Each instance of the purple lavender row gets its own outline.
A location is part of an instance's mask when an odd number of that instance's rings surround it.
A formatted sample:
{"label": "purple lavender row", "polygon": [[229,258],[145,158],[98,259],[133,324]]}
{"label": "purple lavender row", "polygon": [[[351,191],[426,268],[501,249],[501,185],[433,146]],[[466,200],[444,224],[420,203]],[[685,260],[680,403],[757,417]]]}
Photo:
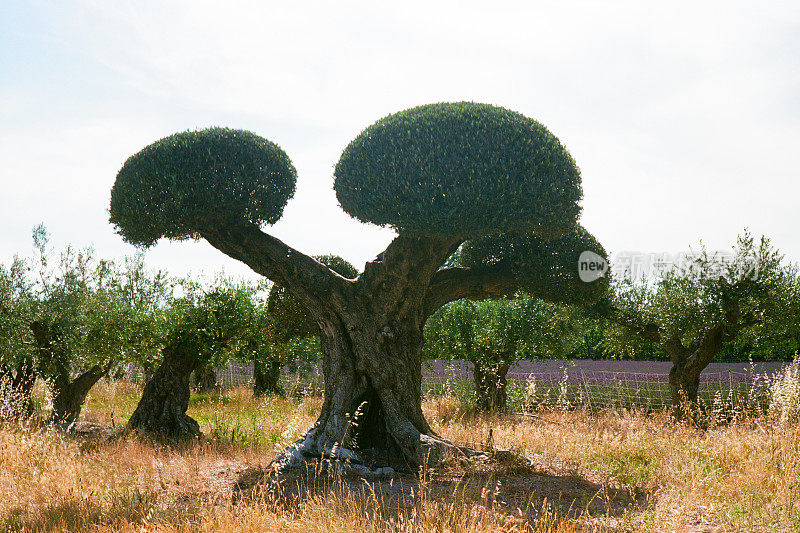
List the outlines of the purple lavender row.
{"label": "purple lavender row", "polygon": [[[672,363],[659,361],[557,360],[518,361],[510,369],[506,377],[515,380],[526,380],[530,377],[543,381],[562,381],[566,371],[567,381],[573,381],[606,383],[616,381],[647,381],[658,382],[666,380]],[[701,382],[730,382],[734,383],[750,381],[760,376],[773,376],[785,368],[790,363],[782,362],[763,362],[759,363],[711,363],[701,376]],[[471,362],[463,361],[431,360],[424,363],[423,372],[424,378],[451,379],[466,379],[472,377],[473,366]]]}

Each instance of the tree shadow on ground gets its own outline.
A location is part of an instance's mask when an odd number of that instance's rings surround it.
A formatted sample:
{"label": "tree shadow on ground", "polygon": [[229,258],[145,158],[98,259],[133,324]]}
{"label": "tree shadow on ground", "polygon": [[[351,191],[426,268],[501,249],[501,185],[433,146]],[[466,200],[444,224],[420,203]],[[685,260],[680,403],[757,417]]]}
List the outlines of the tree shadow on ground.
{"label": "tree shadow on ground", "polygon": [[261,468],[251,468],[241,472],[233,487],[233,502],[257,497],[294,510],[306,501],[333,497],[343,499],[354,498],[366,505],[374,505],[392,515],[409,513],[423,501],[445,504],[481,505],[535,526],[544,509],[555,510],[562,516],[585,519],[590,517],[617,518],[652,507],[652,497],[647,491],[622,484],[597,471],[580,468],[541,458],[531,460],[506,452],[497,452],[485,463],[466,467],[425,471],[421,476],[395,473],[389,476],[375,476],[370,479],[351,474],[329,462],[309,461],[304,472],[284,473],[279,478]]}

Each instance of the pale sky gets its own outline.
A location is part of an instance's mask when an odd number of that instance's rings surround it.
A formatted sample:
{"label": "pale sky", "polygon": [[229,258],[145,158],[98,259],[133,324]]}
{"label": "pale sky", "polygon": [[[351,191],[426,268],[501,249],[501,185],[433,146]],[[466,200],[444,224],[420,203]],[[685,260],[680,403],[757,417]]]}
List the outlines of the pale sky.
{"label": "pale sky", "polygon": [[[728,249],[744,226],[770,237],[792,262],[800,260],[798,169],[800,165],[800,2],[434,2],[318,2],[96,1],[52,2],[3,0],[0,15],[0,262],[31,250],[31,227],[44,221],[57,245],[93,246],[101,257],[117,257],[134,252],[108,224],[109,192],[119,168],[129,156],[155,140],[175,132],[217,125],[248,129],[281,145],[298,169],[297,192],[278,225],[264,229],[306,253],[339,253],[360,268],[387,245],[393,233],[354,221],[339,209],[332,188],[332,170],[346,144],[368,125],[391,112],[431,102],[468,100],[504,106],[541,121],[565,144],[583,172],[583,223],[612,254],[631,249],[648,252],[682,251],[702,240],[713,249]],[[176,273],[224,271],[245,276],[249,270],[202,242],[174,243],[162,241],[147,253],[148,264]]]}

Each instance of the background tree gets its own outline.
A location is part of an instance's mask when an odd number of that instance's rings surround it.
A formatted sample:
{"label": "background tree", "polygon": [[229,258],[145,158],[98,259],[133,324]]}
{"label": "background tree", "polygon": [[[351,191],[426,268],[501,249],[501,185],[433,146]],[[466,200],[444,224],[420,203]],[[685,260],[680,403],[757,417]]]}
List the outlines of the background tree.
{"label": "background tree", "polygon": [[507,408],[506,375],[511,365],[522,359],[547,358],[566,358],[578,345],[580,337],[579,323],[563,307],[530,297],[524,296],[516,299],[487,300],[475,302],[465,299],[450,303],[440,309],[429,318],[424,328],[425,340],[424,354],[430,358],[463,359],[473,363],[473,376],[476,393],[476,406],[479,411],[502,411]]}
{"label": "background tree", "polygon": [[27,275],[28,267],[22,259],[15,257],[10,266],[0,265],[0,420],[17,420],[30,417],[33,413],[32,391],[36,380],[36,363],[29,326],[32,301],[30,281]]}
{"label": "background tree", "polygon": [[[249,132],[217,128],[176,134],[156,142],[128,159],[119,172],[111,194],[111,220],[126,241],[148,247],[163,237],[175,239],[201,238],[284,288],[299,302],[321,328],[325,398],[320,417],[308,433],[275,461],[276,469],[300,465],[306,456],[337,456],[375,464],[396,461],[416,466],[462,452],[434,433],[421,412],[421,364],[422,328],[427,318],[444,304],[463,298],[501,297],[522,291],[541,298],[593,300],[603,292],[605,279],[583,284],[577,273],[578,255],[586,249],[604,253],[598,243],[577,225],[581,194],[579,170],[568,152],[544,126],[522,115],[496,106],[463,102],[426,105],[390,115],[376,122],[351,142],[336,165],[334,188],[343,210],[360,221],[391,227],[399,234],[375,260],[368,262],[359,278],[349,279],[262,231],[259,226],[276,222],[294,191],[295,170],[286,154],[276,145]],[[461,266],[439,269],[462,243],[480,239],[483,252]]]}
{"label": "background tree", "polygon": [[142,396],[126,427],[126,432],[139,431],[156,435],[168,440],[174,440],[201,435],[198,423],[186,414],[190,395],[190,376],[192,372],[214,360],[226,360],[242,348],[248,326],[248,312],[251,306],[249,290],[245,287],[222,282],[208,289],[191,291],[183,297],[175,299],[167,313],[168,330],[161,350],[162,359],[152,377],[145,385]]}
{"label": "background tree", "polygon": [[[239,335],[245,335],[252,336],[256,341],[262,334],[254,329],[260,325],[252,322],[256,319],[257,305],[254,300],[259,289],[255,284],[242,280],[232,280],[219,273],[210,285],[225,292],[231,291],[238,294],[237,303],[241,316],[236,317],[236,323],[230,326],[242,330]],[[216,351],[192,372],[195,391],[201,393],[219,392],[220,387],[218,381],[216,370],[220,368],[226,368],[232,360],[239,360],[241,354],[226,349]],[[184,289],[200,294],[205,290],[201,281],[187,278],[183,280]],[[246,328],[248,333],[243,333]]]}
{"label": "background tree", "polygon": [[792,339],[798,319],[798,281],[796,268],[783,264],[782,257],[764,236],[757,243],[746,230],[738,239],[732,257],[728,260],[716,254],[710,254],[704,247],[683,266],[678,265],[654,283],[625,281],[616,285],[613,301],[597,304],[600,312],[629,332],[658,345],[667,353],[673,365],[668,375],[674,415],[681,418],[691,417],[698,409],[697,399],[701,373],[722,350],[736,343],[778,343]]}
{"label": "background tree", "polygon": [[36,351],[36,372],[47,382],[52,398],[52,421],[60,425],[69,425],[78,419],[83,404],[91,388],[117,364],[141,358],[157,349],[158,341],[153,329],[153,316],[134,286],[129,285],[133,272],[120,273],[112,261],[96,260],[91,249],[76,251],[69,247],[61,253],[55,266],[51,267],[53,256],[48,247],[48,234],[42,225],[34,229],[35,259],[37,266],[37,278],[32,285],[33,299],[29,325]]}

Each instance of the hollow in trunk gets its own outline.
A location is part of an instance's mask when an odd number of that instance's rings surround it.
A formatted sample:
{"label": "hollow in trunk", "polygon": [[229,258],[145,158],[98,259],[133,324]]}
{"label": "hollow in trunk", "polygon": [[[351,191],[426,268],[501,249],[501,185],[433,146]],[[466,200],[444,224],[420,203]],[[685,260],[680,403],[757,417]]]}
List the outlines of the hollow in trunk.
{"label": "hollow in trunk", "polygon": [[423,416],[421,404],[421,368],[420,349],[423,338],[418,322],[411,321],[410,327],[402,327],[402,322],[382,323],[375,319],[382,313],[369,313],[350,323],[344,320],[325,322],[321,336],[325,385],[324,401],[319,419],[307,433],[273,461],[273,468],[280,469],[298,466],[307,456],[345,460],[354,465],[365,465],[370,468],[389,467],[402,471],[412,471],[426,464],[435,464],[451,458],[465,456],[463,450],[436,435]]}

